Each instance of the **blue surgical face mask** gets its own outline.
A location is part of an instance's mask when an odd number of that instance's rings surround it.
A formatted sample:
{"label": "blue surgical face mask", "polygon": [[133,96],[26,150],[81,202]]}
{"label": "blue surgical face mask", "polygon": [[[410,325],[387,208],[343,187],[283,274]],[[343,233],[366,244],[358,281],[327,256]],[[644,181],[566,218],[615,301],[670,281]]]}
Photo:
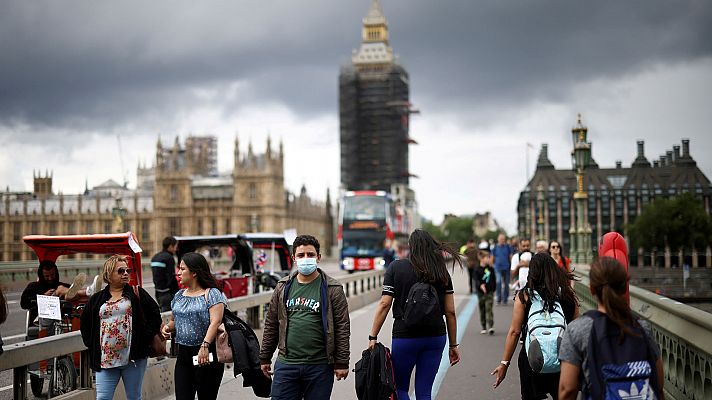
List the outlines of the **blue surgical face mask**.
{"label": "blue surgical face mask", "polygon": [[306,276],[310,275],[316,270],[317,266],[317,258],[302,258],[296,260],[297,268],[299,273]]}

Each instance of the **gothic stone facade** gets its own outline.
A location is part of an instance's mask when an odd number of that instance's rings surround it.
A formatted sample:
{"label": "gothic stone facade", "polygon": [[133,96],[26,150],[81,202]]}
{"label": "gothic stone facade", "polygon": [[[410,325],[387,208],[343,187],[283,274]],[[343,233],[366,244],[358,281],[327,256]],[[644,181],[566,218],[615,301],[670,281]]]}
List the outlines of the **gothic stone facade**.
{"label": "gothic stone facade", "polygon": [[[238,139],[235,140],[234,163],[232,173],[220,175],[211,166],[216,142],[188,139],[183,147],[177,139],[172,147],[164,148],[159,140],[157,145],[155,166],[148,168],[139,165],[137,188],[130,190],[110,180],[79,195],[52,194],[52,175],[34,175],[34,191],[30,193],[0,193],[0,261],[31,260],[35,254],[21,241],[25,234],[65,235],[74,234],[108,233],[116,231],[134,231],[144,251],[144,256],[149,256],[160,249],[162,238],[168,235],[210,235],[247,232],[281,232],[292,227],[300,234],[312,234],[320,240],[325,251],[331,248],[333,240],[333,219],[328,191],[326,204],[310,199],[303,186],[298,195],[284,189],[283,147],[280,143],[279,152],[273,152],[268,138],[265,154],[253,154],[251,143],[246,154],[240,154]],[[124,214],[118,227],[115,212],[120,208]]]}

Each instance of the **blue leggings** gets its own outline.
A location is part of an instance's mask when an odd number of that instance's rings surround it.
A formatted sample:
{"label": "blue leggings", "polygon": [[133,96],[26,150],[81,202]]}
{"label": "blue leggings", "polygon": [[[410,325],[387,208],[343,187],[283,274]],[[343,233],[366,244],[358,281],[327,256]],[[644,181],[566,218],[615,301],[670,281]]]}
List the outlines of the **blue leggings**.
{"label": "blue leggings", "polygon": [[398,400],[409,400],[408,392],[410,385],[410,378],[414,367],[416,368],[415,383],[415,393],[418,400],[430,400],[434,381],[438,371],[446,341],[446,335],[434,337],[414,338],[392,338],[392,357]]}

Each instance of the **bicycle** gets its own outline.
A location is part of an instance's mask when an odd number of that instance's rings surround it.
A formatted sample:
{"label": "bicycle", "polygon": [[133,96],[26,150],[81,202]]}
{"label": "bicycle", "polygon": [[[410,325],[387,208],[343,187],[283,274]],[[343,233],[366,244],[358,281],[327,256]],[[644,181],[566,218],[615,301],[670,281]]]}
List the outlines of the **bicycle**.
{"label": "bicycle", "polygon": [[[49,378],[48,398],[55,397],[69,392],[77,388],[78,376],[76,365],[78,365],[78,354],[67,354],[34,364],[38,369],[29,369],[31,391],[35,397],[43,397],[44,380]],[[62,300],[60,305],[62,320],[54,320],[38,319],[38,325],[28,324],[27,339],[31,339],[71,332],[74,327],[78,327],[78,319],[85,305],[81,304],[76,306],[69,302]]]}

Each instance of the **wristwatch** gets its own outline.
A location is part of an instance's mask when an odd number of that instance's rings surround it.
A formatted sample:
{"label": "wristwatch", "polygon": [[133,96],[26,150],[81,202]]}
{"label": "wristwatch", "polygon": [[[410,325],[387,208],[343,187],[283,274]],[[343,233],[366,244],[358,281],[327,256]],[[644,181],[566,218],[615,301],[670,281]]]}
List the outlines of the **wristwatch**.
{"label": "wristwatch", "polygon": [[368,337],[369,341],[372,340],[377,340],[377,336],[371,336],[370,333]]}
{"label": "wristwatch", "polygon": [[509,367],[509,366],[511,362],[512,361],[501,360],[503,361],[500,361],[501,364],[507,367]]}

